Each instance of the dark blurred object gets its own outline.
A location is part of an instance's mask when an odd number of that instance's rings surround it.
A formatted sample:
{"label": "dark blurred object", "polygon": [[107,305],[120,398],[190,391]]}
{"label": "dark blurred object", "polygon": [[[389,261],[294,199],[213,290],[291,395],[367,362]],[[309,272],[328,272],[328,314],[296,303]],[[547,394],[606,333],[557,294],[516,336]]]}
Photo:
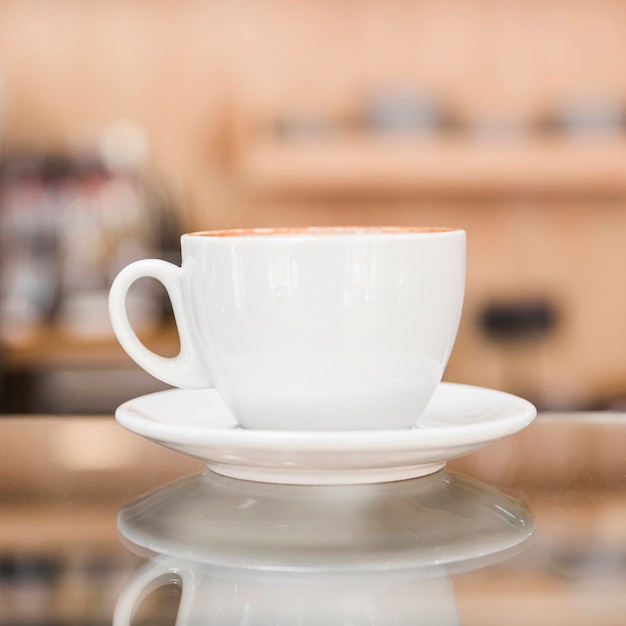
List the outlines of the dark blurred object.
{"label": "dark blurred object", "polygon": [[573,137],[584,138],[605,137],[616,136],[624,132],[626,125],[626,109],[620,102],[592,97],[567,102],[558,110],[548,116],[539,124],[544,131],[553,131]]}
{"label": "dark blurred object", "polygon": [[[128,170],[112,169],[96,154],[69,155],[60,153],[41,154],[24,152],[7,154],[0,175],[0,317],[2,335],[27,333],[42,325],[59,324],[68,331],[90,336],[110,334],[106,300],[111,280],[122,267],[135,260],[160,254],[163,247],[171,254],[179,234],[171,208],[138,173]],[[137,284],[128,305],[137,311],[135,317],[140,326],[152,326],[160,321],[160,293],[154,291],[154,284]]]}
{"label": "dark blurred object", "polygon": [[[6,154],[0,172],[0,412],[22,413],[36,410],[48,412],[111,412],[119,401],[154,388],[150,377],[118,372],[119,362],[101,364],[95,354],[107,353],[107,346],[116,346],[108,314],[108,292],[113,278],[124,266],[137,259],[160,256],[179,264],[179,225],[167,194],[140,170],[129,168],[121,157],[108,161],[95,151],[83,154],[15,152]],[[163,289],[156,281],[137,281],[126,302],[137,332],[152,333],[160,328],[165,316],[171,317],[171,307]],[[88,358],[71,348],[72,340],[83,346]],[[61,376],[56,370],[62,364],[71,375]],[[51,342],[56,355],[56,360],[50,357]],[[19,354],[32,354],[24,361]]]}
{"label": "dark blurred object", "polygon": [[[93,626],[110,624],[110,607],[114,604],[120,580],[126,580],[137,566],[135,560],[117,552],[93,549],[89,552],[82,546],[70,551],[52,550],[47,554],[12,551],[0,554],[0,595],[2,599],[0,614],[0,625],[5,626],[66,626],[82,624]],[[168,608],[166,594],[161,594],[148,600],[147,612],[160,617]],[[165,621],[153,620],[147,623],[174,623]],[[175,597],[168,600],[170,604],[177,601]]]}
{"label": "dark blurred object", "polygon": [[558,320],[558,315],[554,307],[546,301],[540,300],[524,301],[493,302],[487,305],[479,316],[479,324],[481,329],[486,336],[493,340],[504,342],[525,342],[545,336],[554,328]]}
{"label": "dark blurred object", "polygon": [[9,617],[9,621],[2,623],[15,624],[48,624],[47,615],[51,612],[54,593],[51,583],[58,578],[60,570],[58,562],[53,557],[39,556],[24,556],[0,555],[0,586],[5,592],[6,606],[3,602],[3,618]]}
{"label": "dark blurred object", "polygon": [[528,299],[493,301],[484,307],[478,317],[478,324],[484,336],[497,345],[501,366],[501,389],[521,396],[534,403],[540,408],[544,408],[544,399],[548,396],[542,376],[541,360],[543,343],[558,325],[559,317],[557,310],[551,302],[541,298]]}
{"label": "dark blurred object", "polygon": [[0,182],[0,318],[3,332],[16,331],[36,325],[49,322],[53,315],[58,301],[60,277],[58,222],[62,199],[61,189],[65,178],[68,174],[66,161],[55,157],[37,157],[27,154],[14,154],[3,163]]}

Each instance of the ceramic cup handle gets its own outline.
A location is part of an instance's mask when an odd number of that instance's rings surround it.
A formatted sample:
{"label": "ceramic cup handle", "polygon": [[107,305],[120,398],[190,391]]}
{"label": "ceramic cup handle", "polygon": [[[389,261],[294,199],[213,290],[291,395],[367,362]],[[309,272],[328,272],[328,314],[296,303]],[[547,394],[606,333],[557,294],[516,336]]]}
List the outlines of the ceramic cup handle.
{"label": "ceramic cup handle", "polygon": [[[121,345],[135,362],[146,371],[163,382],[177,387],[188,388],[205,388],[213,385],[201,361],[192,332],[192,322],[188,314],[184,295],[182,269],[176,265],[162,260],[149,259],[135,262],[124,268],[113,281],[109,296],[109,312],[114,332]],[[180,353],[174,357],[163,357],[146,348],[137,336],[128,318],[126,307],[126,294],[135,281],[145,277],[154,278],[163,284],[171,301],[180,339]]]}
{"label": "ceramic cup handle", "polygon": [[183,590],[176,620],[176,626],[190,626],[193,599],[197,585],[197,576],[191,567],[178,566],[167,559],[156,559],[146,563],[143,567],[139,569],[123,589],[117,601],[114,612],[112,626],[131,626],[133,618],[141,604],[150,594],[159,588],[169,584],[181,585]]}

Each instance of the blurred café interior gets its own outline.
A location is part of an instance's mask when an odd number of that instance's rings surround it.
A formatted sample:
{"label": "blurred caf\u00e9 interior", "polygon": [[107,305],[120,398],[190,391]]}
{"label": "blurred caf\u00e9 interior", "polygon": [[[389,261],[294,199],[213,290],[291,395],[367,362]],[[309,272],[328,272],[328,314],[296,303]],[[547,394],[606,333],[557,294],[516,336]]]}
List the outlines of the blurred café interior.
{"label": "blurred caf\u00e9 interior", "polygon": [[[3,412],[108,413],[123,400],[161,387],[129,361],[112,337],[106,311],[106,292],[116,271],[136,258],[155,256],[177,261],[181,232],[230,227],[324,225],[451,225],[468,231],[468,276],[463,322],[445,379],[515,392],[550,410],[617,408],[626,398],[626,278],[626,71],[626,4],[615,0],[500,2],[493,0],[298,2],[279,0],[224,2],[42,2],[0,2],[1,187],[0,210],[1,407]],[[167,355],[178,348],[163,292],[147,280],[137,285],[129,305],[147,343]]]}
{"label": "blurred caf\u00e9 interior", "polygon": [[[619,0],[192,0],[183,3],[170,0],[0,0],[0,422],[8,426],[0,445],[0,498],[11,503],[0,525],[0,624],[107,624],[116,593],[139,564],[120,545],[115,529],[117,511],[130,497],[199,467],[197,462],[123,431],[112,419],[116,407],[126,400],[165,388],[128,359],[111,332],[106,301],[112,278],[134,259],[157,257],[180,263],[179,238],[186,231],[245,227],[363,225],[432,225],[464,227],[468,234],[467,283],[463,318],[445,380],[513,392],[553,416],[524,439],[454,466],[500,486],[528,488],[539,530],[538,563],[554,567],[547,578],[528,565],[461,579],[456,591],[478,625],[538,622],[532,610],[543,611],[548,624],[624,623],[623,442],[609,429],[626,403],[626,2]],[[178,339],[163,287],[146,279],[135,285],[126,305],[147,346],[167,356],[177,353]],[[602,411],[608,421],[596,431],[584,423],[560,432],[558,421],[571,411]],[[56,619],[43,588],[55,579]],[[610,572],[598,582],[576,577],[583,569],[592,578],[606,566]],[[167,600],[147,623],[165,623]]]}

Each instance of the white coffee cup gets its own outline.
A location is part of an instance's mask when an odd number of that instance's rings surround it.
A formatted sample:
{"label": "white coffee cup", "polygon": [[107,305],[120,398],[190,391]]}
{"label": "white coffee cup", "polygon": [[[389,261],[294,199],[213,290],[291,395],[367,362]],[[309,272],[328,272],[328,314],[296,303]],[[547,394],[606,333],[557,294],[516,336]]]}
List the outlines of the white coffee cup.
{"label": "white coffee cup", "polygon": [[[465,232],[459,229],[382,227],[376,228],[259,229],[203,232],[182,235],[182,268],[160,260],[137,261],[122,270],[112,285],[109,302],[112,324],[120,344],[144,370],[173,386],[192,388],[215,387],[242,427],[279,430],[355,430],[409,428],[416,422],[441,380],[456,337],[462,309],[465,279]],[[127,317],[125,303],[127,291],[142,276],[161,280],[171,299],[181,343],[179,356],[167,358],[154,354],[140,342]]]}
{"label": "white coffee cup", "polygon": [[173,557],[155,557],[139,569],[123,589],[115,608],[113,626],[130,626],[143,600],[160,586],[170,583],[180,584],[182,591],[175,626],[211,626],[219,624],[245,624],[249,626],[265,626],[271,624],[298,624],[302,626],[338,625],[369,626],[373,624],[392,624],[396,626],[408,626],[416,624],[436,624],[440,626],[459,626],[458,611],[454,589],[450,577],[424,578],[419,570],[410,569],[371,571],[340,571],[326,570],[307,572],[222,567]]}

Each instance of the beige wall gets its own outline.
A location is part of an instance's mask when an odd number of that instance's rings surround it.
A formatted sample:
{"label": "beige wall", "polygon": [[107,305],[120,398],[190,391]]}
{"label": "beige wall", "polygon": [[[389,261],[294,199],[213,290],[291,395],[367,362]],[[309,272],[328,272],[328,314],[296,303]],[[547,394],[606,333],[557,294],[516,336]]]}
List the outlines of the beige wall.
{"label": "beige wall", "polygon": [[[150,145],[148,167],[177,197],[185,228],[324,223],[445,223],[467,228],[469,237],[467,306],[460,338],[447,375],[453,380],[531,391],[540,400],[571,402],[604,393],[607,388],[626,393],[626,245],[626,186],[586,193],[526,194],[523,188],[491,194],[488,186],[467,193],[444,180],[434,193],[422,194],[419,186],[396,198],[393,178],[373,196],[366,192],[339,198],[332,193],[313,199],[303,192],[290,195],[260,194],[247,178],[246,155],[265,140],[264,128],[283,113],[308,113],[345,122],[356,119],[371,93],[399,85],[431,90],[457,118],[468,123],[496,111],[528,123],[539,120],[570,97],[593,95],[623,103],[626,96],[626,4],[615,0],[535,0],[514,2],[445,0],[413,2],[244,0],[240,2],[99,1],[61,0],[57,2],[0,0],[0,69],[5,75],[7,109],[3,126],[6,144],[79,151],[94,144],[108,124],[118,118],[132,118],[143,126]],[[559,331],[542,346],[521,353],[501,350],[487,343],[476,330],[476,314],[489,299],[528,296],[548,297],[561,311]],[[585,173],[565,171],[565,187]],[[615,164],[597,165],[598,175]]]}
{"label": "beige wall", "polygon": [[224,174],[235,175],[236,154],[256,138],[257,127],[288,111],[309,112],[341,118],[354,116],[370,95],[384,88],[415,87],[435,93],[444,106],[466,121],[496,112],[524,120],[537,120],[570,97],[594,95],[623,101],[626,96],[626,73],[620,60],[626,58],[626,4],[617,0],[535,0],[504,3],[494,0],[468,2],[464,0],[318,1],[259,0],[187,2],[137,0],[93,1],[0,0],[0,70],[5,73],[8,92],[7,140],[77,148],[94,141],[113,118],[132,117],[142,124],[150,140],[153,167],[184,194],[202,220],[225,211],[214,199],[215,187],[222,186]]}

